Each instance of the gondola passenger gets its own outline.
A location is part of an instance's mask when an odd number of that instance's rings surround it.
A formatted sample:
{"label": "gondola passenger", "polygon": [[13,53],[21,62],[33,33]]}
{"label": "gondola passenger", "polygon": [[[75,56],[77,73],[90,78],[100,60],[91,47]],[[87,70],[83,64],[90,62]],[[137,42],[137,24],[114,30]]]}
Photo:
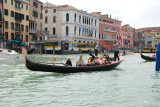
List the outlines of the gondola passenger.
{"label": "gondola passenger", "polygon": [[68,57],[66,62],[64,63],[68,66],[72,66],[72,62],[70,61],[70,57]]}
{"label": "gondola passenger", "polygon": [[100,65],[100,62],[97,56],[95,56],[95,63],[96,65]]}
{"label": "gondola passenger", "polygon": [[152,54],[152,58],[156,58],[156,54],[154,54],[153,56]]}
{"label": "gondola passenger", "polygon": [[95,62],[93,58],[91,57],[93,56],[89,56],[88,61],[87,67],[88,66],[96,65],[95,64]]}
{"label": "gondola passenger", "polygon": [[80,54],[80,57],[78,61],[78,66],[84,66],[84,60],[82,58],[82,54]]}

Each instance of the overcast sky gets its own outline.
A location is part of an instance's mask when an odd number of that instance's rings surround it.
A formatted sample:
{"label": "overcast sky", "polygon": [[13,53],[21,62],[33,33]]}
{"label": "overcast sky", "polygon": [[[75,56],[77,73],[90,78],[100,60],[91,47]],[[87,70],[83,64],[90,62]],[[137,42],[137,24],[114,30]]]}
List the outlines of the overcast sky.
{"label": "overcast sky", "polygon": [[127,24],[128,24],[132,27],[136,28],[147,27],[155,27],[160,26],[160,0],[39,0],[42,1],[44,3],[49,2],[56,5],[62,5],[67,4],[75,7],[79,9],[81,9],[90,13],[93,12],[102,12],[102,14],[111,14],[112,16],[112,18],[118,18],[121,22],[122,20],[122,25]]}

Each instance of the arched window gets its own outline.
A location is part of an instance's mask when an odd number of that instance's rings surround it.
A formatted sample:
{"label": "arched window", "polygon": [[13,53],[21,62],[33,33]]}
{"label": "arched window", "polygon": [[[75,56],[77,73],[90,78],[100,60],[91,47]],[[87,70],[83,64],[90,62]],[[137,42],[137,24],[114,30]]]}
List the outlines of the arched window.
{"label": "arched window", "polygon": [[53,35],[57,34],[56,33],[56,28],[54,26],[53,31]]}
{"label": "arched window", "polygon": [[66,21],[69,21],[69,14],[67,12],[66,17]]}
{"label": "arched window", "polygon": [[53,23],[57,22],[56,21],[56,16],[54,16],[53,19]]}
{"label": "arched window", "polygon": [[45,23],[48,23],[48,17],[46,15],[45,19]]}
{"label": "arched window", "polygon": [[66,26],[66,35],[69,35],[69,28],[70,27]]}

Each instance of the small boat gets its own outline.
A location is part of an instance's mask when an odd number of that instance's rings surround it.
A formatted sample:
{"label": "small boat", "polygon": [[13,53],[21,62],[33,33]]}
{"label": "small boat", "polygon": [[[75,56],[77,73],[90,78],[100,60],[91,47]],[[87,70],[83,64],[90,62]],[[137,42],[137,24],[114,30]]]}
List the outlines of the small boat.
{"label": "small boat", "polygon": [[106,71],[111,70],[117,67],[125,58],[125,56],[120,56],[120,61],[112,61],[111,64],[106,65],[102,65],[88,66],[77,66],[73,67],[64,65],[66,64],[60,63],[46,63],[36,62],[32,61],[25,56],[25,60],[26,66],[29,70],[36,71],[49,72],[64,73],[74,73],[83,72],[98,71]]}
{"label": "small boat", "polygon": [[146,56],[141,53],[140,54],[142,59],[143,59],[147,61],[156,61],[156,58],[150,57],[151,56]]}

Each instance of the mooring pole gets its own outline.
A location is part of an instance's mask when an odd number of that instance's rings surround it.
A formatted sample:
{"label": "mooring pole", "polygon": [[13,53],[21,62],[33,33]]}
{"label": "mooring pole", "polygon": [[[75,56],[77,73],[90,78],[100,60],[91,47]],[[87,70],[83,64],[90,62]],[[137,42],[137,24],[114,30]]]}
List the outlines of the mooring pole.
{"label": "mooring pole", "polygon": [[156,53],[156,71],[160,71],[160,43],[158,43]]}

